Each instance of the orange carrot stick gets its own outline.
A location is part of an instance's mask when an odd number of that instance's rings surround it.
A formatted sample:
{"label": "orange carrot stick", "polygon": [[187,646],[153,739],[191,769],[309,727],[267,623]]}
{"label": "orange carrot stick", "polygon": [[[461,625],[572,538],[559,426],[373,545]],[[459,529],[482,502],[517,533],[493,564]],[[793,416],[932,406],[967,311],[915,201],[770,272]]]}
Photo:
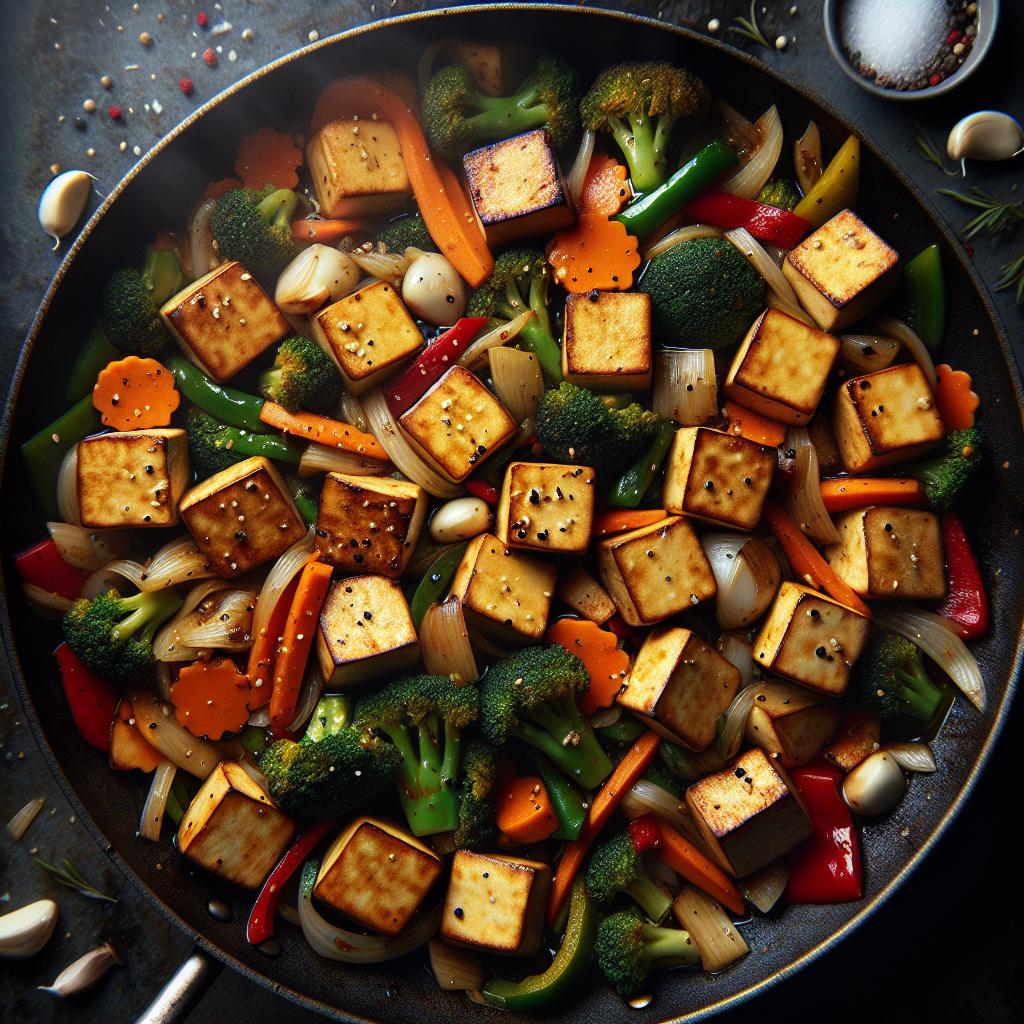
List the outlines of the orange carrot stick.
{"label": "orange carrot stick", "polygon": [[273,670],[279,644],[285,630],[289,613],[299,581],[297,574],[281,592],[268,620],[254,640],[250,653],[247,668],[247,676],[253,689],[252,710],[256,710],[266,705],[271,699]]}
{"label": "orange carrot stick", "polygon": [[559,823],[542,780],[538,777],[529,776],[512,779],[499,789],[496,799],[498,829],[511,840],[524,845],[541,841],[549,837],[558,829]]}
{"label": "orange carrot stick", "polygon": [[600,709],[610,707],[619,693],[628,671],[630,660],[629,655],[618,646],[618,637],[587,619],[561,618],[551,624],[545,635],[545,643],[557,643],[583,661],[590,678],[590,685],[586,693],[577,697],[577,704],[581,713],[587,716],[595,714]]}
{"label": "orange carrot stick", "polygon": [[596,514],[594,518],[593,533],[594,537],[602,537],[625,532],[654,524],[665,518],[669,514],[663,509],[639,509],[635,510],[607,509]]}
{"label": "orange carrot stick", "polygon": [[663,819],[657,818],[661,839],[656,851],[661,860],[688,881],[710,895],[725,907],[737,914],[743,914],[745,909],[742,895],[731,879],[692,843]]}
{"label": "orange carrot stick", "polygon": [[291,222],[291,236],[295,241],[335,245],[347,235],[362,232],[371,221],[364,217],[347,217],[338,219],[298,220]]}
{"label": "orange carrot stick", "polygon": [[723,404],[724,410],[729,419],[728,432],[770,447],[777,447],[785,442],[786,426],[752,411],[728,399]]}
{"label": "orange carrot stick", "polygon": [[923,507],[926,503],[923,485],[917,479],[909,478],[847,477],[821,481],[820,489],[826,512],[835,513],[871,505],[889,505]]}
{"label": "orange carrot stick", "polygon": [[266,401],[261,408],[260,419],[269,426],[305,440],[341,449],[374,459],[387,461],[387,454],[373,435],[362,431],[349,424],[307,412],[292,413],[276,403]]}

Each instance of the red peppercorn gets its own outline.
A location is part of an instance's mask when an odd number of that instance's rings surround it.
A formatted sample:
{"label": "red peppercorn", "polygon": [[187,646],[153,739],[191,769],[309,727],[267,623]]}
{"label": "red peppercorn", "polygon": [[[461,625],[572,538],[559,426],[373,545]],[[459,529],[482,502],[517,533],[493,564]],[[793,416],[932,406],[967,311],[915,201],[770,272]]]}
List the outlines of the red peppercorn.
{"label": "red peppercorn", "polygon": [[108,114],[112,120],[117,121],[121,119],[123,115],[122,107],[115,105],[111,105],[108,109]]}
{"label": "red peppercorn", "polygon": [[199,11],[196,16],[196,21],[200,28],[204,28],[208,25],[208,17],[205,12]]}
{"label": "red peppercorn", "polygon": [[187,78],[182,78],[179,83],[179,87],[183,94],[187,96],[191,95],[193,90],[193,84],[191,79]]}
{"label": "red peppercorn", "polygon": [[974,258],[975,251],[973,246],[967,245],[965,248],[966,253],[970,258]]}
{"label": "red peppercorn", "polygon": [[648,814],[632,821],[628,826],[628,830],[635,849],[639,854],[659,847],[661,840],[660,830],[656,820],[652,815]]}
{"label": "red peppercorn", "polygon": [[947,35],[946,43],[951,46],[960,41],[961,35],[960,30],[954,29]]}
{"label": "red peppercorn", "polygon": [[213,48],[208,48],[203,52],[202,57],[203,61],[210,67],[215,67],[218,62],[218,58],[216,52]]}
{"label": "red peppercorn", "polygon": [[942,80],[942,75],[938,73],[934,73],[930,75],[928,81],[931,86],[935,86],[939,84]]}

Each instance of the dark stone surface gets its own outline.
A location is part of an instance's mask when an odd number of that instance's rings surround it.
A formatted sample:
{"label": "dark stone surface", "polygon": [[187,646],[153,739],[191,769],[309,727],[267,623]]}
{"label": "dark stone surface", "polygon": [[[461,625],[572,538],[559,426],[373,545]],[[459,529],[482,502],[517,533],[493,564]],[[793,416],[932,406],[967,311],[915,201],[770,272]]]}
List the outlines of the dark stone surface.
{"label": "dark stone surface", "polygon": [[[323,35],[382,16],[435,5],[427,4],[254,0],[209,7],[206,31],[194,24],[199,3],[97,5],[59,0],[50,4],[4,4],[3,67],[5,102],[0,110],[7,215],[1,223],[0,272],[4,281],[0,327],[0,380],[6,380],[37,304],[58,262],[35,224],[35,203],[54,163],[96,174],[98,192],[105,192],[134,163],[133,146],[145,148],[207,98],[264,62],[304,43],[312,29]],[[827,1014],[836,1021],[864,1017],[891,1021],[911,1014],[953,1024],[1020,1021],[1021,930],[1012,906],[1017,888],[1012,844],[1018,783],[1014,755],[1022,736],[1012,717],[990,765],[956,824],[911,881],[858,932],[822,960],[733,1015],[738,1021]],[[0,838],[0,912],[49,894],[62,906],[57,933],[43,952],[29,961],[3,964],[0,1018],[13,1021],[132,1020],[188,951],[190,943],[129,886],[74,817],[25,724],[4,665],[0,677],[0,822],[33,796],[45,795],[47,805],[20,845]],[[1024,10],[1006,2],[998,46],[973,81],[944,100],[920,104],[884,103],[862,92],[832,65],[820,29],[820,4],[804,0],[796,17],[788,13],[792,3],[770,1],[760,19],[770,40],[783,31],[796,39],[784,52],[757,50],[758,55],[790,78],[817,91],[884,148],[927,193],[934,208],[954,226],[967,219],[967,212],[933,191],[951,183],[919,155],[911,140],[919,124],[940,150],[949,127],[963,114],[983,106],[1021,114],[1024,77],[1012,42],[1024,38]],[[275,1015],[280,1021],[313,1021],[311,1015],[225,971],[188,1018],[193,1023]],[[62,1003],[35,991],[75,957],[107,938],[120,948],[126,964],[81,1000]],[[749,5],[737,1],[615,4],[702,30],[713,15],[726,26]],[[102,888],[120,897],[116,907],[58,890],[30,859],[33,851],[53,861],[69,856]],[[972,166],[969,180],[1007,196],[1020,180],[1019,165]],[[977,240],[976,264],[991,287],[999,265],[1020,250],[1018,243]],[[1020,315],[1005,291],[994,298],[1020,359],[1024,352]],[[217,68],[208,68],[199,57],[207,45],[222,47]],[[102,112],[113,102],[125,109],[124,121],[115,124]],[[185,98],[176,84],[185,75],[194,81],[194,95]],[[211,39],[212,27],[227,19],[232,31]],[[81,110],[87,96],[100,106],[92,116]],[[103,73],[114,79],[109,94],[98,82]],[[144,30],[154,37],[150,49],[137,41]],[[245,27],[255,33],[252,42],[240,38]],[[83,132],[72,124],[79,115],[87,123]]]}

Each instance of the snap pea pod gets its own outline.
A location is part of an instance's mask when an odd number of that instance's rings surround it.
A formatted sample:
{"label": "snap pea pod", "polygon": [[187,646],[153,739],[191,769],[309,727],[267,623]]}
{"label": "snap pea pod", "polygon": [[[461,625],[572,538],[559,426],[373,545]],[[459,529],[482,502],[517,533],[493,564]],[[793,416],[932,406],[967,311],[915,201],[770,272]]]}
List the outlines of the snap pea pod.
{"label": "snap pea pod", "polygon": [[461,542],[445,549],[430,566],[415,590],[410,607],[411,615],[417,631],[429,606],[441,600],[446,592],[459,565],[468,542]]}
{"label": "snap pea pod", "polygon": [[905,265],[902,289],[902,309],[903,317],[933,353],[942,345],[945,326],[945,287],[939,246],[932,244],[923,250]]}
{"label": "snap pea pod", "polygon": [[605,497],[606,506],[621,508],[637,508],[656,476],[670,449],[676,430],[675,424],[671,421],[664,421],[659,424],[653,441],[644,455],[628,468]]}
{"label": "snap pea pod", "polygon": [[109,341],[101,325],[97,323],[93,327],[88,336],[85,343],[78,353],[73,364],[66,389],[65,396],[68,401],[75,402],[91,394],[100,371],[110,362],[120,358],[120,353]]}
{"label": "snap pea pod", "polygon": [[315,525],[318,519],[319,513],[319,507],[317,502],[304,493],[294,494],[293,499],[300,514],[308,526]]}
{"label": "snap pea pod", "polygon": [[578,791],[563,773],[557,769],[547,757],[539,751],[531,750],[530,754],[532,762],[541,778],[559,824],[558,830],[550,837],[557,840],[573,841],[578,838],[586,818],[586,811]]}
{"label": "snap pea pod", "polygon": [[167,367],[173,373],[177,387],[183,396],[195,406],[227,425],[260,434],[267,433],[267,428],[260,418],[260,412],[264,403],[263,398],[217,384],[181,355],[175,355],[166,360]]}

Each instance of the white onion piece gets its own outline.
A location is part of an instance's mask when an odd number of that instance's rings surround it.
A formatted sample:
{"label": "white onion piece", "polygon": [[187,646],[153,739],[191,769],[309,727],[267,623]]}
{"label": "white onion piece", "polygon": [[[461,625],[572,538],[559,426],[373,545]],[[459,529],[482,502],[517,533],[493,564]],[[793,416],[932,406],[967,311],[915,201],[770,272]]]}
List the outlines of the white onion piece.
{"label": "white onion piece", "polygon": [[459,366],[469,367],[485,353],[497,346],[503,346],[514,339],[531,319],[536,315],[533,310],[528,309],[511,320],[493,328],[472,341],[467,347],[458,361]]}
{"label": "white onion piece", "polygon": [[318,663],[318,659],[314,653],[308,660],[303,680],[302,688],[296,706],[296,712],[286,731],[290,733],[297,733],[301,731],[314,712],[324,687],[324,679]]}
{"label": "white onion piece", "polygon": [[885,368],[893,363],[900,351],[900,344],[893,339],[875,335],[844,335],[841,339],[841,344],[838,356],[838,361],[863,373],[868,373]]}
{"label": "white onion piece", "polygon": [[215,248],[211,224],[212,216],[216,207],[216,199],[210,199],[200,205],[193,216],[189,231],[192,277],[198,279],[220,264],[219,256]]}
{"label": "white onion piece", "polygon": [[336,418],[352,425],[364,433],[369,430],[365,415],[360,400],[346,389],[342,389],[338,402],[339,414]]}
{"label": "white onion piece", "polygon": [[790,872],[784,860],[777,860],[744,879],[740,884],[745,899],[763,914],[769,913],[784,893]]}
{"label": "white onion piece", "polygon": [[647,245],[642,252],[643,260],[648,261],[662,254],[677,245],[692,240],[702,238],[719,238],[723,237],[722,229],[706,224],[699,223],[675,228]]}
{"label": "white onion piece", "polygon": [[507,347],[493,347],[488,352],[492,380],[498,397],[517,422],[532,421],[536,415],[537,409],[544,390],[543,376],[537,355],[519,349]]}
{"label": "white onion piece", "polygon": [[140,837],[159,843],[161,827],[177,766],[169,762],[164,762],[155,769],[148,794],[141,814],[139,832]]}
{"label": "white onion piece", "polygon": [[738,670],[740,674],[741,685],[748,686],[758,681],[759,669],[754,659],[753,646],[743,639],[731,633],[722,633],[717,644],[718,652]]}
{"label": "white onion piece", "polygon": [[712,974],[721,971],[748,953],[749,948],[732,919],[718,903],[703,891],[691,885],[686,885],[679,893],[672,906],[672,912],[679,926],[687,932],[699,951],[701,968]]}
{"label": "white onion piece", "polygon": [[937,771],[937,766],[934,754],[929,746],[922,742],[893,742],[886,744],[883,748],[904,770],[916,773],[930,774]]}
{"label": "white onion piece", "polygon": [[51,620],[61,618],[74,602],[70,599],[59,594],[49,591],[34,584],[24,583],[22,587],[25,596],[33,610],[39,617]]}
{"label": "white onion piece", "polygon": [[164,701],[155,693],[137,687],[129,690],[128,695],[139,732],[159,753],[172,763],[200,779],[205,779],[216,766],[228,756],[222,747],[210,741],[195,737],[180,724],[175,717],[172,705]]}
{"label": "white onion piece", "polygon": [[731,759],[739,752],[740,745],[745,734],[747,720],[753,707],[754,701],[760,687],[756,684],[741,689],[735,696],[726,713],[725,725],[717,745],[726,760]]}
{"label": "white onion piece", "polygon": [[267,575],[257,598],[252,621],[252,634],[254,638],[262,637],[274,609],[281,594],[292,580],[303,568],[313,550],[315,538],[312,526],[306,534],[285,551],[276,561]]}
{"label": "white onion piece", "polygon": [[475,680],[480,676],[470,641],[461,601],[457,598],[450,598],[443,603],[431,605],[424,614],[419,633],[423,662],[429,674],[452,676],[459,685]]}
{"label": "white onion piece", "polygon": [[[196,650],[183,644],[180,635],[182,627],[196,609],[211,593],[225,588],[225,581],[218,578],[204,581],[193,587],[185,597],[181,606],[172,618],[160,627],[154,638],[153,647],[158,668],[165,663],[195,660],[197,656]],[[169,678],[164,681],[158,680],[161,695],[169,699]],[[164,682],[168,688],[164,691]]]}
{"label": "white onion piece", "polygon": [[252,727],[259,728],[268,728],[270,725],[270,720],[269,705],[252,712],[248,720],[247,724]]}
{"label": "white onion piece", "polygon": [[578,152],[566,181],[566,187],[572,203],[574,206],[578,204],[584,185],[595,147],[596,135],[592,130],[585,130],[582,135]]}
{"label": "white onion piece", "polygon": [[354,291],[361,290],[364,286],[375,283],[379,280],[386,282],[400,292],[405,274],[414,259],[423,252],[418,249],[410,247],[401,254],[390,252],[380,252],[373,250],[355,249],[348,254],[355,264],[373,280],[367,281],[359,281]]}
{"label": "white onion piece", "polygon": [[51,538],[54,542],[63,561],[79,569],[91,572],[101,567],[102,563],[99,559],[93,546],[91,532],[82,526],[61,522],[48,522],[46,525]]}
{"label": "white onion piece", "polygon": [[777,108],[773,104],[754,124],[759,138],[759,144],[747,158],[737,171],[718,187],[723,191],[751,200],[756,198],[776,167],[781,153],[783,142],[783,128]]}
{"label": "white onion piece", "polygon": [[805,196],[821,177],[823,169],[822,152],[820,133],[817,124],[812,120],[808,124],[804,134],[794,144],[794,164],[798,183]]}
{"label": "white onion piece", "polygon": [[741,159],[744,159],[761,144],[762,139],[757,127],[730,105],[722,100],[716,100],[713,105],[713,122],[718,128],[717,134],[721,136],[730,148],[741,153]]}
{"label": "white onion piece", "polygon": [[714,354],[711,349],[662,349],[657,354],[651,407],[661,419],[673,420],[683,427],[701,426],[718,414],[718,401]]}
{"label": "white onion piece", "polygon": [[450,39],[439,39],[434,41],[423,50],[417,65],[417,78],[420,95],[425,91],[433,74],[434,65],[438,57],[451,43]]}
{"label": "white onion piece", "polygon": [[57,487],[57,504],[60,517],[64,522],[75,525],[81,525],[81,514],[78,493],[78,444],[69,448],[62,461],[58,472]]}
{"label": "white onion piece", "polygon": [[82,587],[81,596],[90,599],[114,589],[119,590],[124,585],[124,578],[116,572],[110,572],[104,567],[94,572],[87,578]]}
{"label": "white onion piece", "polygon": [[190,536],[186,535],[166,544],[156,552],[146,565],[127,559],[119,559],[106,565],[103,570],[108,573],[116,573],[126,579],[139,590],[146,593],[158,591],[186,582],[193,582],[214,576],[213,570]]}
{"label": "white onion piece", "polygon": [[468,298],[466,285],[452,264],[442,253],[424,252],[411,263],[403,277],[401,294],[403,302],[420,319],[436,326],[452,324],[464,315]]}
{"label": "white onion piece", "polygon": [[620,809],[625,817],[634,819],[650,813],[668,822],[676,828],[688,835],[695,831],[695,826],[686,809],[686,802],[648,779],[639,779],[623,797]]}
{"label": "white onion piece", "polygon": [[485,979],[484,969],[479,959],[467,950],[453,946],[439,939],[433,938],[428,945],[428,953],[435,980],[441,989],[447,991],[469,991],[480,990],[484,987]]}
{"label": "white onion piece", "polygon": [[775,595],[781,579],[781,570],[774,554],[762,539],[745,534],[712,532],[702,536],[701,541],[716,579],[718,591],[716,598],[716,617],[723,630],[737,629],[749,625],[763,613]]}
{"label": "white onion piece", "polygon": [[810,326],[815,326],[815,322],[801,306],[794,290],[778,265],[764,247],[744,227],[724,232],[724,237],[732,243],[762,277],[770,290],[770,301],[774,307]]}
{"label": "white onion piece", "polygon": [[358,476],[377,476],[384,475],[392,468],[388,462],[373,459],[339,448],[312,442],[303,450],[298,467],[299,476],[307,477],[321,473],[332,472]]}
{"label": "white onion piece", "polygon": [[826,509],[821,495],[820,482],[821,476],[817,452],[806,427],[790,427],[787,432],[787,446],[796,452],[794,473],[785,491],[784,505],[804,533],[820,544],[840,544],[841,537]]}
{"label": "white onion piece", "polygon": [[901,320],[891,317],[886,317],[877,322],[876,326],[879,333],[894,339],[907,350],[923,371],[933,390],[937,384],[937,374],[934,362],[928,348],[917,334],[910,326]]}
{"label": "white onion piece", "polygon": [[336,301],[352,292],[360,279],[360,271],[351,256],[333,247],[315,243],[300,251],[282,271],[276,283],[274,302],[286,315],[305,316],[316,312],[329,302]]}
{"label": "white onion piece", "polygon": [[182,647],[196,649],[212,649],[235,652],[247,651],[253,644],[251,628],[256,596],[255,592],[243,590],[225,590],[211,597],[212,606],[206,610],[202,605],[180,623],[177,634],[178,642]]}

